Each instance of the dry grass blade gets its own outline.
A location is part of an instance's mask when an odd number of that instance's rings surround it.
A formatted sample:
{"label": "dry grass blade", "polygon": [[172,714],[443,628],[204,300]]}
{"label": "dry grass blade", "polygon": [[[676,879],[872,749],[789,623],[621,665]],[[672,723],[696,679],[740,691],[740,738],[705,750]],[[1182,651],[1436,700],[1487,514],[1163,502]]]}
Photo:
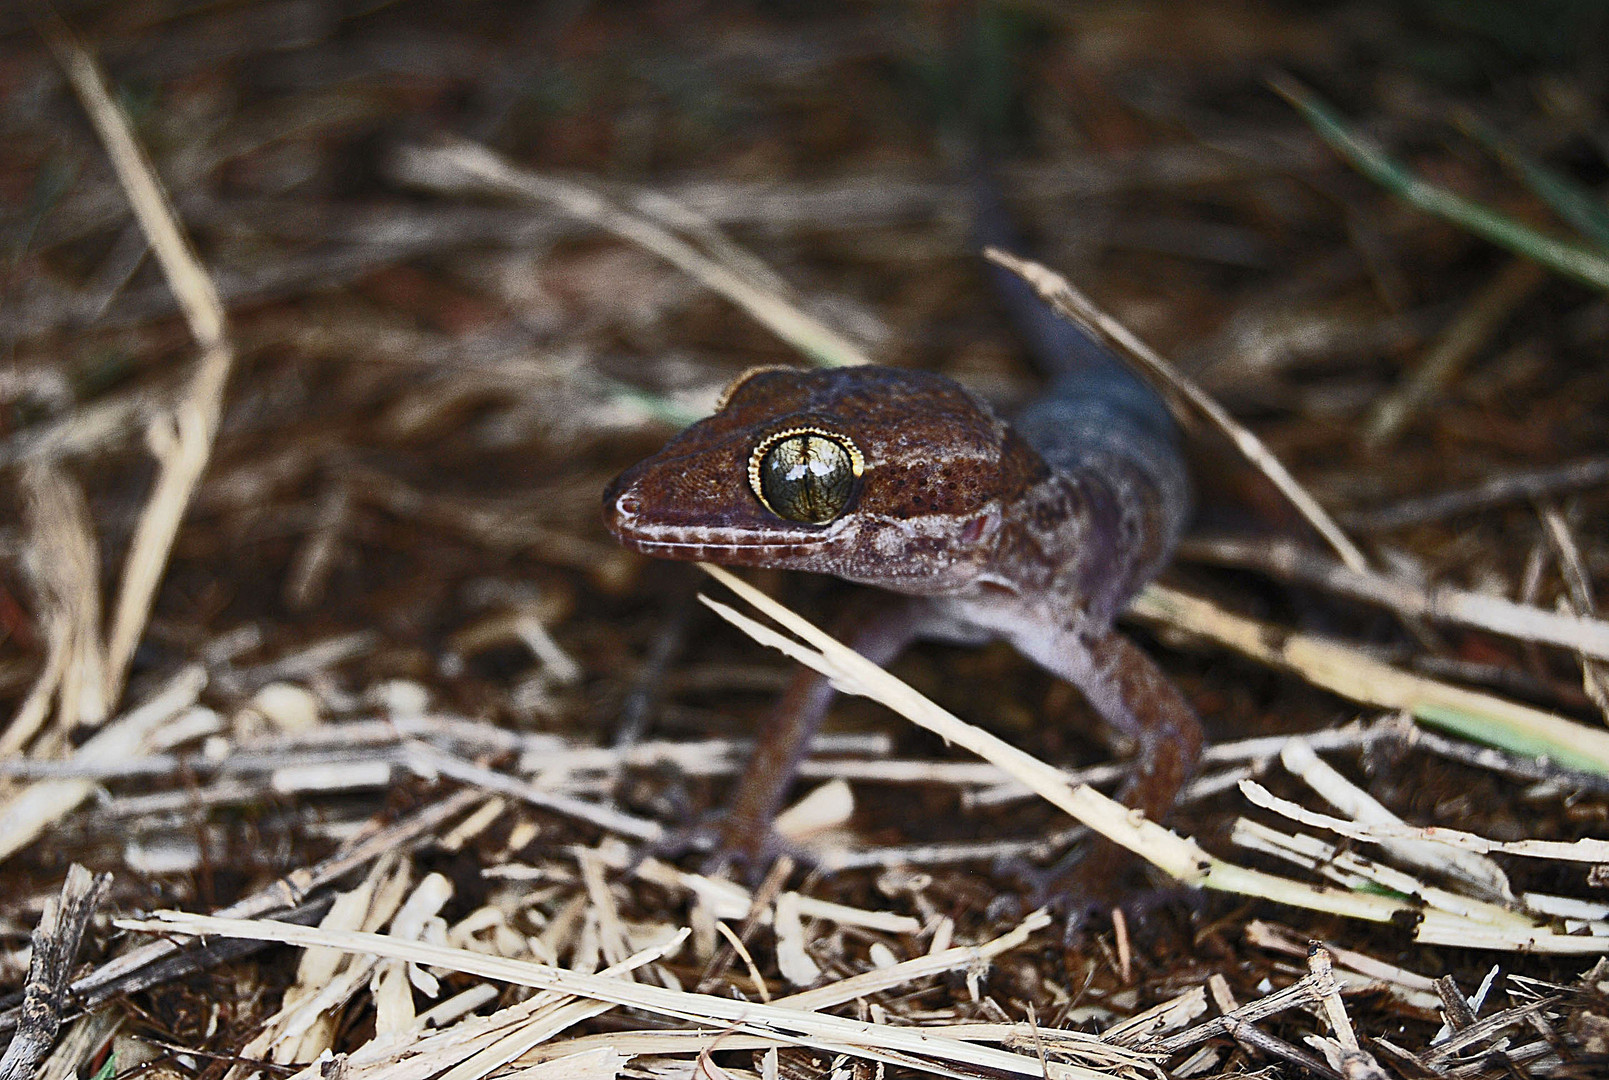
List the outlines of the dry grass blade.
{"label": "dry grass blade", "polygon": [[1099,340],[1115,346],[1121,355],[1134,359],[1172,394],[1184,399],[1223,432],[1252,465],[1260,470],[1334,549],[1346,565],[1360,573],[1368,570],[1367,559],[1321,506],[1257,437],[1233,419],[1209,394],[1184,377],[1124,325],[1106,314],[1060,275],[1041,264],[990,247],[985,257],[1022,277],[1063,316],[1070,319]]}
{"label": "dry grass blade", "polygon": [[150,162],[134,138],[126,116],[110,96],[101,73],[93,58],[62,22],[50,19],[39,26],[77,93],[106,150],[143,231],[181,305],[182,310],[198,343],[207,349],[225,340],[225,316],[213,281],[202,268],[180,226]]}
{"label": "dry grass blade", "polygon": [[[657,859],[649,858],[635,864],[635,875],[672,891],[692,893],[718,918],[747,919],[755,909],[753,897],[740,885],[725,878],[715,878],[680,870]],[[911,916],[885,910],[859,908],[802,894],[799,898],[800,914],[815,919],[896,934],[914,934],[921,930],[921,922]],[[610,854],[613,867],[624,868],[633,864],[625,851]],[[758,911],[762,923],[770,916],[770,912],[762,908]]]}
{"label": "dry grass blade", "polygon": [[1404,672],[1344,645],[1231,613],[1204,599],[1152,584],[1130,606],[1130,613],[1144,620],[1164,624],[1199,635],[1260,662],[1295,671],[1312,684],[1353,701],[1411,713],[1416,719],[1529,756],[1547,756],[1564,766],[1609,775],[1609,733],[1516,702]]}
{"label": "dry grass blade", "polygon": [[508,1074],[508,1080],[611,1080],[624,1074],[624,1067],[628,1059],[613,1048],[603,1047],[572,1054],[530,1066]]}
{"label": "dry grass blade", "polygon": [[[110,704],[105,696],[106,660],[100,640],[102,605],[99,578],[99,557],[89,509],[81,487],[65,474],[42,464],[23,470],[23,487],[27,494],[31,531],[27,562],[53,617],[66,625],[70,644],[68,664],[62,680],[57,721],[65,734],[79,725],[98,726],[104,721]],[[10,730],[0,742],[0,755],[14,752],[22,747],[14,744]]]}
{"label": "dry grass blade", "polygon": [[1240,788],[1249,802],[1311,827],[1326,829],[1358,841],[1386,844],[1398,841],[1420,841],[1485,854],[1495,853],[1592,864],[1609,863],[1609,840],[1588,838],[1574,841],[1554,841],[1532,840],[1500,841],[1445,827],[1420,827],[1403,824],[1371,823],[1363,824],[1312,811],[1273,795],[1254,781],[1243,781]]}
{"label": "dry grass blade", "polygon": [[755,283],[748,274],[705,253],[648,218],[623,210],[588,188],[572,182],[519,169],[486,148],[464,141],[441,147],[409,147],[398,152],[394,166],[401,179],[417,186],[453,192],[476,188],[550,204],[655,253],[743,309],[793,347],[824,366],[852,366],[871,362],[859,347],[775,293]]}
{"label": "dry grass blade", "polygon": [[1568,464],[1525,470],[1507,470],[1469,488],[1404,499],[1375,509],[1346,512],[1342,517],[1353,529],[1363,532],[1384,532],[1528,499],[1539,499],[1609,483],[1609,458],[1589,457]]}
{"label": "dry grass blade", "polygon": [[[1437,845],[1415,837],[1392,838],[1378,841],[1400,863],[1441,874],[1458,881],[1477,895],[1489,900],[1512,903],[1513,895],[1508,878],[1497,863],[1479,852]],[[1282,752],[1281,759],[1284,766],[1349,818],[1366,827],[1403,828],[1405,823],[1370,794],[1353,784],[1319,757],[1304,740],[1298,737],[1291,739]],[[1252,782],[1241,781],[1242,790]]]}
{"label": "dry grass blade", "polygon": [[187,241],[152,166],[134,138],[127,118],[113,101],[95,61],[58,20],[44,22],[43,31],[97,131],[138,220],[201,349],[198,365],[167,423],[153,424],[152,437],[160,473],[137,527],[127,555],[107,645],[105,700],[117,702],[135,649],[143,633],[182,518],[209,459],[221,412],[223,391],[235,358],[218,292]]}
{"label": "dry grass blade", "polygon": [[9,758],[36,735],[49,717],[52,699],[56,696],[71,660],[71,628],[64,620],[46,618],[44,628],[46,643],[46,657],[29,691],[8,726],[4,738],[7,748],[5,757]]}
{"label": "dry grass blade", "polygon": [[1407,618],[1423,618],[1572,650],[1593,658],[1609,660],[1609,622],[1589,615],[1557,612],[1491,595],[1443,586],[1423,588],[1373,572],[1359,572],[1289,541],[1222,539],[1189,540],[1181,549],[1181,557],[1266,572],[1281,579],[1320,587],[1342,596],[1379,605]]}
{"label": "dry grass blade", "polygon": [[30,693],[0,740],[0,758],[20,754],[48,719],[50,698],[57,697],[57,722],[64,735],[82,723],[98,725],[105,719],[104,658],[100,642],[101,606],[98,553],[82,489],[67,475],[48,465],[36,463],[22,472],[27,527],[25,564],[34,583],[48,647],[47,660]]}
{"label": "dry grass blade", "polygon": [[818,1010],[899,986],[919,978],[954,970],[971,968],[1024,945],[1033,934],[1049,926],[1052,920],[1047,912],[1040,910],[1030,914],[1017,927],[994,939],[977,946],[957,946],[911,959],[892,966],[867,972],[780,999],[775,1003],[793,1008]]}
{"label": "dry grass blade", "polygon": [[630,815],[611,806],[591,802],[540,788],[533,784],[465,761],[425,746],[415,745],[406,750],[406,760],[411,768],[423,775],[444,775],[487,791],[519,799],[555,812],[593,823],[602,828],[641,840],[654,841],[662,838],[665,830],[658,822]]}

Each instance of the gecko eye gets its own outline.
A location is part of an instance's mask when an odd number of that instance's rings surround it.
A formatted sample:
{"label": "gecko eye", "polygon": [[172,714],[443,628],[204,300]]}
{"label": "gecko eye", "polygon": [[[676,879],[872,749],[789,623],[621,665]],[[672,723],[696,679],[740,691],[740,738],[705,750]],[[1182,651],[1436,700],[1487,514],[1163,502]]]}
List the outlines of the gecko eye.
{"label": "gecko eye", "polygon": [[854,480],[864,472],[864,459],[857,447],[847,437],[813,428],[782,430],[757,444],[751,456],[748,471],[751,488],[766,508],[783,519],[814,524],[826,524],[840,515],[849,502]]}

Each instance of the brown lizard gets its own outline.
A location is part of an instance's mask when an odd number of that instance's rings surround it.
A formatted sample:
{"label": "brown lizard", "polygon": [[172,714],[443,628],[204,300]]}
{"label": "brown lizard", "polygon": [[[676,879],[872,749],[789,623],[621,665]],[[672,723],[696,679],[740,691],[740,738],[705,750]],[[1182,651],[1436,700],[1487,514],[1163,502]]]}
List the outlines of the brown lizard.
{"label": "brown lizard", "polygon": [[[976,643],[1000,637],[1053,674],[1077,686],[1105,720],[1138,743],[1139,759],[1121,797],[1153,818],[1165,816],[1198,757],[1203,734],[1193,711],[1156,663],[1112,625],[1125,603],[1166,563],[1186,517],[1190,492],[1174,429],[1160,398],[1112,354],[1043,306],[1022,281],[995,267],[996,281],[1042,360],[1056,365],[1048,390],[1007,425],[949,378],[880,366],[811,371],[759,367],[730,385],[716,411],[615,480],[604,495],[605,524],[627,546],[656,557],[826,573],[900,594],[857,630],[850,644],[873,661],[886,664],[918,637]],[[719,841],[722,854],[758,861],[770,846],[772,821],[834,693],[824,678],[802,670],[763,727]]]}

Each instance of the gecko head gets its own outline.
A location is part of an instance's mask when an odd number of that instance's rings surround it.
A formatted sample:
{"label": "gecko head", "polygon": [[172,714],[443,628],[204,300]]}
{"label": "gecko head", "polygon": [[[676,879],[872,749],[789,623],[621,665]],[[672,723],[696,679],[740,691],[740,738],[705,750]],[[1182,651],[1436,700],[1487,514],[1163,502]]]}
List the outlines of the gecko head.
{"label": "gecko head", "polygon": [[970,581],[999,527],[1002,503],[1046,471],[1042,460],[989,411],[948,378],[928,373],[867,367],[825,371],[761,368],[745,373],[728,388],[716,413],[682,432],[657,453],[617,477],[604,494],[605,524],[623,544],[650,555],[727,564],[810,570],[911,592],[940,592]]}

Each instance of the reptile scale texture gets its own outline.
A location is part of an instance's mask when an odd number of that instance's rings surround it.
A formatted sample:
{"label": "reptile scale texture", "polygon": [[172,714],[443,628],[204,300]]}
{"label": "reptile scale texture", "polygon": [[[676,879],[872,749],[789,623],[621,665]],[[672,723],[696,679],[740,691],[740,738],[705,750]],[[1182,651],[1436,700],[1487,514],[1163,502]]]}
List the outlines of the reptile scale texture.
{"label": "reptile scale texture", "polygon": [[[1108,351],[1050,312],[1017,278],[994,278],[1051,381],[1043,394],[1007,424],[953,381],[937,374],[881,367],[822,370],[755,368],[732,383],[717,411],[614,480],[604,496],[605,524],[623,544],[654,557],[826,573],[900,594],[854,628],[848,643],[877,663],[887,663],[917,638],[972,643],[1004,637],[1022,654],[1079,689],[1108,723],[1138,743],[1138,761],[1120,797],[1155,819],[1165,816],[1199,756],[1202,734],[1193,710],[1147,654],[1113,627],[1113,618],[1169,558],[1188,511],[1188,483],[1171,420],[1154,392]],[[834,693],[823,678],[802,669],[768,718],[719,837],[721,854],[758,862],[769,853],[772,821]]]}

